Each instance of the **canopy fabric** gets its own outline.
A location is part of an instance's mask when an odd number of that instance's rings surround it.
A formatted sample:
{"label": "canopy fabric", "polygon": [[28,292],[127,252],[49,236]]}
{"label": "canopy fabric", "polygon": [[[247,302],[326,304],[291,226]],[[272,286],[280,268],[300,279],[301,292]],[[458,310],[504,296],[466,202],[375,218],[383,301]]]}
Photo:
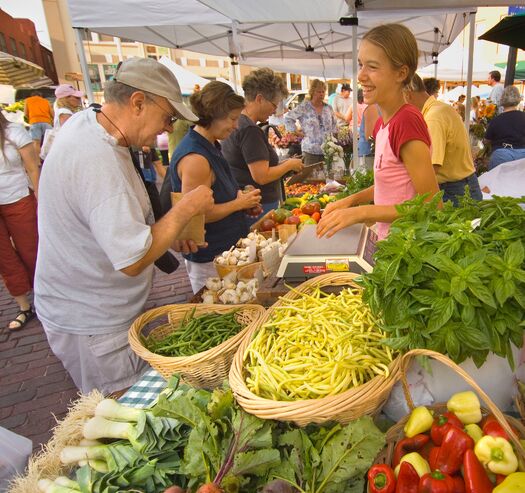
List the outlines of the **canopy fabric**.
{"label": "canopy fabric", "polygon": [[525,15],[515,15],[504,17],[501,21],[479,37],[480,39],[510,46],[515,48],[519,48],[525,50],[525,37],[524,33],[525,27]]}
{"label": "canopy fabric", "polygon": [[209,80],[199,76],[177,64],[167,57],[164,56],[158,61],[167,67],[175,76],[181,89],[183,95],[191,95],[194,91],[195,85],[199,85],[202,89],[209,82]]}
{"label": "canopy fabric", "polygon": [[[153,44],[222,56],[235,56],[241,63],[257,66],[269,66],[277,70],[318,76],[347,78],[351,76],[352,44],[352,27],[339,25],[339,18],[350,14],[346,0],[304,0],[300,2],[289,0],[181,0],[175,2],[167,0],[91,0],[68,0],[73,26],[86,28],[106,34]],[[480,1],[404,1],[392,3],[386,0],[361,0],[356,14],[359,20],[357,28],[358,40],[368,30],[376,25],[387,22],[404,23],[416,36],[421,53],[420,67],[432,63],[432,53],[444,50],[465,26],[464,12],[470,12]],[[504,5],[501,1],[495,0],[490,5]]]}
{"label": "canopy fabric", "polygon": [[[518,80],[525,81],[525,60],[521,60],[516,63],[515,72],[515,80]],[[507,65],[507,63],[496,63],[496,67],[506,69]]]}
{"label": "canopy fabric", "polygon": [[0,84],[13,86],[14,88],[29,87],[35,88],[53,84],[53,81],[46,76],[43,68],[33,63],[21,58],[16,57],[7,53],[0,52]]}

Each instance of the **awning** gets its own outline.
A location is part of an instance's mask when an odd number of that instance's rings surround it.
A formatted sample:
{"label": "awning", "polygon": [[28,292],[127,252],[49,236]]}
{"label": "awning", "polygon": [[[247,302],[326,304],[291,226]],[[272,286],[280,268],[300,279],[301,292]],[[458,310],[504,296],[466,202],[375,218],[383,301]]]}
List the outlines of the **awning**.
{"label": "awning", "polygon": [[16,57],[4,52],[0,52],[0,84],[10,85],[16,88],[26,87],[35,88],[53,84],[53,81],[46,76],[43,68],[33,63],[21,58]]}
{"label": "awning", "polygon": [[[525,60],[521,60],[516,63],[514,80],[518,80],[525,81]],[[506,69],[507,65],[508,64],[504,62],[502,63],[497,63],[495,64],[496,66],[501,68]]]}
{"label": "awning", "polygon": [[525,50],[525,37],[524,33],[525,27],[525,15],[512,15],[504,18],[496,25],[479,37],[480,39],[510,46],[515,48],[519,48]]}

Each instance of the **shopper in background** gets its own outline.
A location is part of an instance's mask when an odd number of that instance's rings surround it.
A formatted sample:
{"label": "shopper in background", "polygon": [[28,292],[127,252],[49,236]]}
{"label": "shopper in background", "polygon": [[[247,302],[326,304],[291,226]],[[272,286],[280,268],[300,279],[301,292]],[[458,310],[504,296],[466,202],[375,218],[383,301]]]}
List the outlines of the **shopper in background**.
{"label": "shopper in background", "polygon": [[155,60],[148,58],[130,58],[118,65],[114,78],[105,85],[103,107],[87,109],[72,116],[57,135],[43,169],[39,190],[39,230],[40,240],[35,279],[35,306],[52,350],[70,374],[77,387],[86,393],[95,388],[106,394],[129,387],[141,377],[146,365],[129,347],[127,334],[131,323],[142,313],[150,292],[155,262],[170,248],[187,252],[197,250],[196,244],[177,241],[180,233],[193,216],[205,213],[213,204],[211,189],[200,186],[185,197],[156,223],[148,195],[130,156],[129,147],[151,145],[159,133],[171,130],[174,119],[180,117],[196,120],[195,115],[184,106],[178,82],[170,70]]}
{"label": "shopper in background", "polygon": [[216,275],[213,259],[219,254],[235,245],[239,239],[246,236],[249,231],[244,212],[260,203],[260,190],[243,193],[233,176],[231,169],[221,152],[218,141],[226,140],[237,127],[241,112],[244,107],[244,99],[235,93],[229,85],[218,81],[212,81],[199,91],[192,94],[190,101],[193,111],[199,117],[195,127],[191,128],[175,150],[170,163],[170,173],[173,191],[187,193],[202,185],[212,188],[215,203],[206,214],[205,237],[208,247],[192,253],[184,255],[186,267],[194,294],[205,285],[207,277]]}
{"label": "shopper in background", "polygon": [[55,89],[56,103],[56,108],[54,112],[54,119],[53,126],[54,130],[57,130],[75,113],[82,110],[82,101],[81,99],[84,95],[82,91],[75,90],[71,85],[66,84],[62,84]]}
{"label": "shopper in background", "polygon": [[48,100],[42,97],[41,93],[37,91],[33,91],[30,97],[25,100],[24,107],[24,114],[30,126],[30,131],[34,146],[38,157],[40,153],[40,147],[46,130],[51,129],[54,116],[54,112]]}
{"label": "shopper in background", "polygon": [[373,138],[373,134],[376,122],[379,117],[379,111],[376,104],[366,105],[368,106],[364,109],[359,128],[358,152],[359,162],[359,167],[362,169],[369,170],[373,169],[374,157],[371,140]]}
{"label": "shopper in background", "polygon": [[301,146],[303,157],[303,161],[306,166],[321,162],[324,160],[323,152],[321,148],[326,136],[333,134],[337,129],[335,116],[332,109],[329,105],[324,103],[324,99],[326,92],[326,84],[322,81],[318,79],[313,79],[310,84],[309,92],[310,100],[304,101],[296,108],[286,113],[284,120],[287,131],[296,131],[296,121],[299,121],[304,137],[301,142]]}
{"label": "shopper in background", "polygon": [[453,107],[459,115],[461,117],[462,121],[465,121],[465,114],[466,108],[464,102],[466,98],[466,96],[464,95],[460,95],[457,100],[457,101],[453,103]]}
{"label": "shopper in background", "polygon": [[507,86],[503,92],[500,102],[503,109],[503,113],[495,117],[488,125],[485,137],[492,144],[492,152],[488,167],[489,171],[502,163],[525,158],[525,113],[518,110],[518,106],[521,100],[521,96],[517,87],[513,86]]}
{"label": "shopper in background", "polygon": [[336,95],[331,105],[333,109],[336,119],[338,127],[348,126],[348,122],[346,116],[352,105],[352,99],[350,98],[351,90],[351,86],[347,83],[343,83],[341,87],[340,93]]}
{"label": "shopper in background", "polygon": [[[357,95],[357,127],[361,126],[362,117],[364,112],[368,105],[364,101],[363,90],[359,87]],[[353,108],[351,104],[346,114],[345,118],[351,128],[353,128]]]}
{"label": "shopper in background", "polygon": [[440,88],[440,81],[435,78],[424,78],[423,81],[424,86],[426,91],[428,95],[432,96],[437,99],[438,97],[439,92]]}
{"label": "shopper in background", "polygon": [[398,217],[397,205],[418,195],[426,194],[429,201],[439,190],[431,160],[430,137],[426,124],[419,110],[410,104],[406,104],[404,90],[411,81],[418,64],[418,49],[416,39],[409,29],[399,24],[385,24],[372,29],[365,34],[359,48],[359,66],[358,79],[363,91],[365,103],[369,105],[377,104],[381,114],[376,124],[374,172],[374,186],[328,205],[317,227],[319,237],[332,235],[343,228],[358,223],[377,223],[378,238],[382,239],[388,234],[390,223]]}
{"label": "shopper in background", "polygon": [[440,189],[444,192],[443,201],[451,200],[455,206],[459,205],[458,198],[465,194],[465,189],[468,185],[470,196],[477,200],[482,200],[482,195],[473,161],[469,136],[461,119],[455,110],[448,104],[438,101],[427,93],[423,82],[419,76],[415,74],[410,85],[406,91],[407,102],[414,105],[421,111],[429,130],[432,143],[432,163],[434,167]]}
{"label": "shopper in background", "polygon": [[169,166],[169,138],[167,132],[163,132],[157,136],[157,148],[160,154],[163,167],[164,166]]}
{"label": "shopper in background", "polygon": [[497,70],[489,72],[487,81],[488,85],[492,87],[491,91],[489,95],[488,100],[492,103],[496,105],[498,113],[502,113],[504,109],[503,105],[501,103],[502,96],[503,94],[504,86],[501,82],[501,73]]}
{"label": "shopper in background", "polygon": [[[20,310],[9,324],[7,329],[16,330],[22,328],[35,314],[29,300],[28,295],[33,287],[38,242],[37,223],[37,202],[39,178],[39,161],[30,135],[21,124],[7,122],[3,114],[0,114],[0,273],[8,291],[18,304]],[[31,183],[32,189],[29,188],[28,177]]]}
{"label": "shopper in background", "polygon": [[[281,177],[289,172],[301,170],[303,166],[301,159],[295,158],[288,159],[280,163],[277,154],[264,133],[257,123],[267,121],[268,117],[275,112],[279,104],[288,93],[285,81],[269,68],[262,68],[252,72],[244,78],[242,85],[246,103],[239,119],[238,128],[233,131],[227,139],[222,142],[222,152],[227,161],[238,184],[243,188],[248,184],[261,189],[261,203],[264,213],[277,208],[281,195]],[[254,217],[251,222],[255,222],[258,218]]]}

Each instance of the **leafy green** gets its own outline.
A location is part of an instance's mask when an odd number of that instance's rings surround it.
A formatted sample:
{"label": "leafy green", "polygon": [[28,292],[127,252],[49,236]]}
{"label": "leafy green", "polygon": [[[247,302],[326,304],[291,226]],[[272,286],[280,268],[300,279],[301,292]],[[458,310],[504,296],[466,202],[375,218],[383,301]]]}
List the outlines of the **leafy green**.
{"label": "leafy green", "polygon": [[403,351],[416,348],[426,348],[447,354],[458,364],[471,356],[478,367],[483,364],[489,351],[507,358],[513,366],[510,342],[521,348],[523,342],[523,326],[525,302],[525,211],[523,207],[525,197],[520,199],[496,197],[488,201],[475,201],[466,196],[456,209],[448,202],[440,209],[438,203],[441,197],[437,195],[427,204],[424,197],[419,197],[398,206],[400,218],[393,222],[389,236],[377,244],[374,271],[363,276],[364,298],[376,316],[382,320],[382,327],[388,334],[387,343],[397,350]]}
{"label": "leafy green", "polygon": [[339,192],[336,196],[336,200],[344,198],[348,196],[356,193],[364,189],[368,188],[374,184],[374,177],[373,170],[368,170],[364,171],[356,170],[351,177],[348,178],[345,186],[343,190]]}

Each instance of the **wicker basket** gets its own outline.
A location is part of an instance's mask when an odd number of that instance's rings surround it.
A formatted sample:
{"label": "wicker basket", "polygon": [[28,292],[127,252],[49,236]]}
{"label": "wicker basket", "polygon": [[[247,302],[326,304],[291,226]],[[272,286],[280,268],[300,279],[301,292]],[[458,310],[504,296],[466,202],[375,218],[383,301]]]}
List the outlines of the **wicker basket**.
{"label": "wicker basket", "polygon": [[243,340],[236,353],[231,368],[229,376],[230,385],[238,402],[244,410],[261,418],[293,422],[300,426],[305,426],[310,423],[323,423],[329,421],[336,421],[344,424],[361,416],[378,412],[387,399],[391,389],[397,380],[399,372],[400,358],[396,358],[390,365],[390,374],[388,378],[378,376],[358,387],[350,389],[340,394],[317,399],[290,401],[276,401],[260,397],[251,392],[245,384],[243,367],[245,351],[256,332],[271,316],[275,307],[282,305],[286,300],[298,298],[297,291],[307,293],[319,286],[328,291],[339,291],[346,286],[358,287],[353,281],[357,275],[350,273],[330,273],[313,278],[301,284],[295,291],[290,291],[271,307],[258,325],[253,327]]}
{"label": "wicker basket", "polygon": [[254,278],[257,271],[260,269],[262,270],[262,262],[259,261],[240,267],[237,272],[237,276],[238,280],[243,281],[248,281]]}
{"label": "wicker basket", "polygon": [[[129,330],[128,336],[130,345],[135,353],[153,367],[166,379],[178,372],[186,382],[196,387],[211,388],[219,386],[227,377],[233,357],[239,345],[243,339],[258,323],[265,313],[264,308],[259,305],[222,305],[185,304],[181,305],[167,305],[147,311],[135,320]],[[168,321],[159,325],[152,330],[150,335],[155,339],[159,339],[176,330],[179,322],[183,319],[186,314],[195,308],[195,316],[197,316],[212,312],[225,313],[237,310],[237,319],[244,328],[237,334],[218,346],[201,353],[185,357],[167,357],[152,353],[145,348],[141,339],[142,330],[150,323],[161,317],[168,316]]]}
{"label": "wicker basket", "polygon": [[217,262],[215,258],[213,262],[213,263],[217,272],[218,276],[222,279],[227,275],[232,272],[237,272],[241,269],[245,267],[247,267],[258,262],[247,263],[249,264],[237,265],[222,265],[218,263]]}
{"label": "wicker basket", "polygon": [[[433,351],[421,349],[418,349],[407,352],[401,359],[401,366],[400,376],[403,387],[403,392],[408,405],[411,411],[415,407],[410,393],[406,375],[409,363],[415,356],[427,356],[442,363],[456,372],[465,380],[485,404],[487,408],[482,408],[482,413],[484,417],[491,413],[493,414],[509,436],[511,440],[520,462],[525,465],[525,451],[518,438],[512,431],[511,426],[518,431],[521,437],[525,437],[525,427],[520,420],[502,413],[489,397],[470,376],[466,371],[456,364],[446,356]],[[392,464],[393,455],[396,443],[404,437],[404,427],[410,416],[409,414],[388,430],[386,438],[386,446],[376,459],[375,463],[381,463]],[[435,405],[426,407],[438,413],[447,411],[446,403],[440,403]]]}

